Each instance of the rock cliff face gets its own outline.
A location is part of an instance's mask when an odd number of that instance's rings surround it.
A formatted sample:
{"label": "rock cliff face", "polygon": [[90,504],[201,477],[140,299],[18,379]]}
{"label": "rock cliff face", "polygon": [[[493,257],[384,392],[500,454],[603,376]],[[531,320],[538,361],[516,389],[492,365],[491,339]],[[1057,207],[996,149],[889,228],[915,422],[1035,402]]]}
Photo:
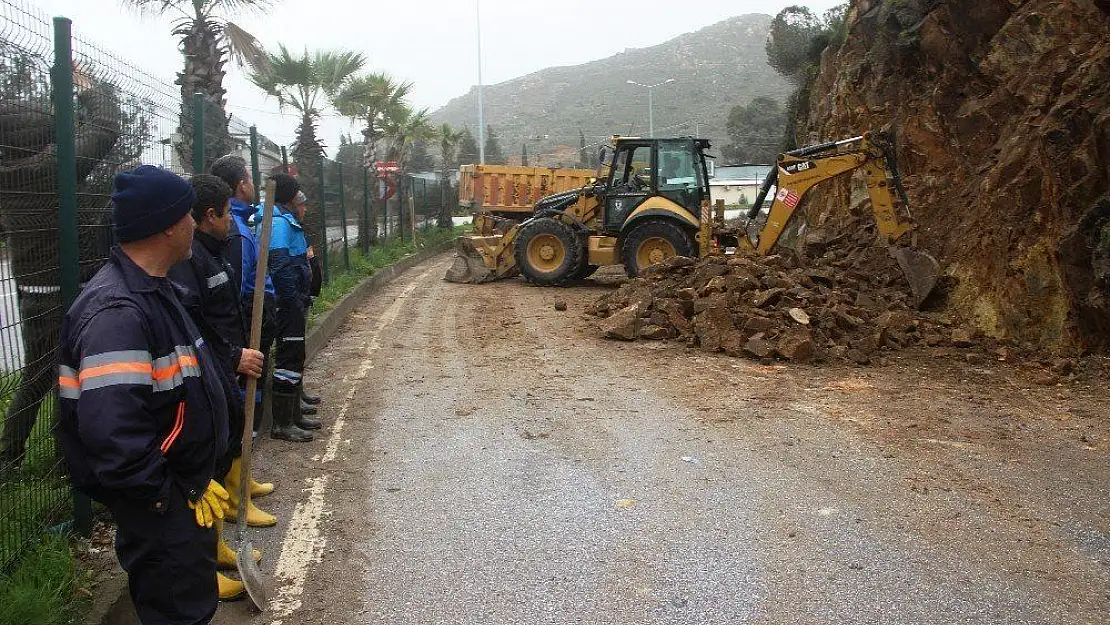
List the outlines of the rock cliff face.
{"label": "rock cliff face", "polygon": [[[899,159],[923,247],[933,253],[953,280],[947,304],[987,334],[1046,347],[1108,349],[1110,338],[1110,201],[1099,202],[1110,188],[1110,2],[1102,0],[852,0],[847,39],[827,49],[810,92],[808,119],[800,124],[801,140],[817,141],[850,136],[868,130],[890,129],[897,137]],[[839,180],[809,207],[811,221],[829,217],[829,206],[845,206],[851,185]]]}

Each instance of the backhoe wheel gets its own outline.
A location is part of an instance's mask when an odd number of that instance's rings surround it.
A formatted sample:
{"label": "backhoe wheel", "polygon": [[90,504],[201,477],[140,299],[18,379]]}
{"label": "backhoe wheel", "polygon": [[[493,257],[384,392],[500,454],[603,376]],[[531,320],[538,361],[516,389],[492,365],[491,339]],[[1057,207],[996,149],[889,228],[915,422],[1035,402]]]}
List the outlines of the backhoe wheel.
{"label": "backhoe wheel", "polygon": [[573,278],[576,270],[579,266],[584,251],[579,238],[572,227],[552,218],[539,218],[528,223],[522,227],[515,242],[514,253],[516,263],[526,280],[537,285],[548,286],[560,285]]}
{"label": "backhoe wheel", "polygon": [[623,238],[621,249],[621,256],[628,275],[632,277],[638,276],[647,268],[674,256],[693,256],[693,243],[689,233],[676,223],[668,220],[650,219],[635,225]]}

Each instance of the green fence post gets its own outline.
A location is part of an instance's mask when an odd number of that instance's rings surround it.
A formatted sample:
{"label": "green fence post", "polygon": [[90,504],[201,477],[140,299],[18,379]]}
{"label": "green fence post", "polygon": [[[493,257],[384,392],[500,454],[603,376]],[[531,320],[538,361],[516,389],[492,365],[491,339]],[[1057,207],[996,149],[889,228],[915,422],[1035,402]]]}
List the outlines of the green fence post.
{"label": "green fence post", "polygon": [[261,173],[259,165],[258,134],[256,125],[250,126],[250,143],[252,176],[252,181],[255,189],[254,202],[256,204],[260,203],[261,181]]}
{"label": "green fence post", "polygon": [[194,135],[193,140],[193,165],[194,173],[204,173],[205,158],[204,151],[205,147],[204,132],[204,112],[205,106],[203,93],[194,93],[193,98]]}
{"label": "green fence post", "polygon": [[[80,287],[80,270],[77,207],[76,142],[71,28],[73,23],[68,18],[56,17],[54,21],[54,64],[51,70],[56,140],[57,190],[59,202],[60,284],[63,311],[68,309],[76,298]],[[80,536],[90,536],[92,527],[92,508],[90,498],[75,490],[71,490],[74,508],[74,526]]]}
{"label": "green fence post", "polygon": [[320,159],[318,169],[319,195],[318,199],[319,203],[320,223],[320,237],[322,245],[319,251],[321,257],[322,269],[322,277],[325,284],[330,282],[329,247],[327,232],[326,205],[325,192],[325,163],[323,158]]}
{"label": "green fence post", "polygon": [[368,231],[370,227],[371,203],[369,192],[369,176],[367,168],[362,167],[363,179],[363,202],[362,213],[363,217],[360,221],[360,226],[359,239],[361,243],[363,254],[369,254],[370,238],[370,233],[361,231],[364,226]]}
{"label": "green fence post", "polygon": [[345,196],[345,191],[343,177],[343,167],[342,163],[337,162],[338,172],[338,181],[340,204],[340,213],[343,238],[343,253],[344,267],[346,271],[350,271],[349,242],[347,228],[347,218]]}

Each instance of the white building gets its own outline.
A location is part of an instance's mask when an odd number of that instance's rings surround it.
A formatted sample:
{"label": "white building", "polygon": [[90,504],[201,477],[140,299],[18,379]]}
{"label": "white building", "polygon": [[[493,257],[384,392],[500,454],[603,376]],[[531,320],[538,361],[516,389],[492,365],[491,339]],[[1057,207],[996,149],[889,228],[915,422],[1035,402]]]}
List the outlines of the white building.
{"label": "white building", "polygon": [[723,199],[726,206],[731,207],[748,206],[753,202],[764,179],[774,165],[748,164],[731,166],[717,166],[712,175],[709,182],[713,201]]}

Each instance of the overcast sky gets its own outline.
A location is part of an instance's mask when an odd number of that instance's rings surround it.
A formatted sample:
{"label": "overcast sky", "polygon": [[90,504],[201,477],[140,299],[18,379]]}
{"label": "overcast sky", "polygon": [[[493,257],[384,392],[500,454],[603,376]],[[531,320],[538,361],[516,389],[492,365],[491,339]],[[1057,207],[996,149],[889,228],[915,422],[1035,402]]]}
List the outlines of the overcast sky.
{"label": "overcast sky", "polygon": [[[382,71],[415,83],[413,105],[435,109],[477,84],[477,23],[474,0],[418,0],[407,2],[376,2],[372,0],[275,0],[268,12],[236,16],[233,20],[273,49],[279,41],[292,49],[343,48],[365,53],[370,71]],[[726,0],[610,2],[575,0],[481,0],[482,67],[484,84],[494,84],[551,66],[580,64],[633,48],[646,47],[743,13],[773,14],[789,4],[806,4],[819,13],[839,3],[835,0]],[[74,20],[74,32],[102,46],[171,84],[182,64],[175,39],[170,34],[170,18],[143,17],[121,7],[120,0],[30,0],[49,16],[64,15]],[[298,120],[292,113],[280,114],[276,103],[248,83],[241,72],[233,68],[226,83],[230,113],[258,125],[261,132],[281,144],[290,143]],[[331,112],[321,125],[321,137],[333,147],[340,133],[352,131],[348,123]]]}

